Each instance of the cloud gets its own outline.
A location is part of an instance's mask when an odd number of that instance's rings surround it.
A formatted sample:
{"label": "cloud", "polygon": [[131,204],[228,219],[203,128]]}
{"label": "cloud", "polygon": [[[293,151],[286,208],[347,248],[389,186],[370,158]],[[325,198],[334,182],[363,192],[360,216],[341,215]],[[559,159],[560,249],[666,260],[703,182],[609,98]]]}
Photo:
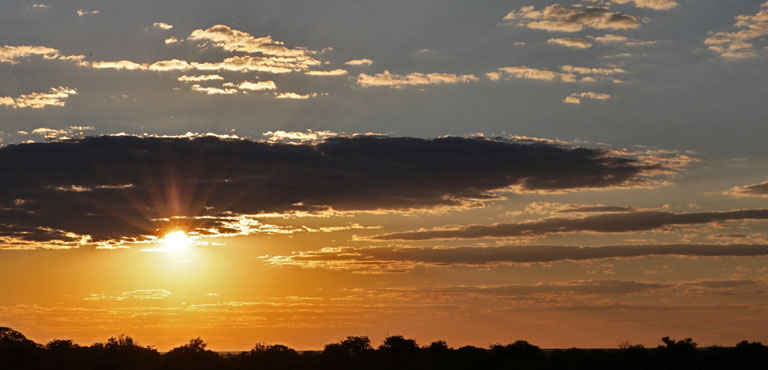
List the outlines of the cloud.
{"label": "cloud", "polygon": [[543,30],[553,32],[579,32],[585,28],[621,30],[640,28],[641,20],[633,16],[612,12],[603,7],[593,7],[569,6],[555,4],[538,10],[533,6],[525,6],[516,11],[512,11],[505,16],[503,20],[524,27]]}
{"label": "cloud", "polygon": [[112,301],[135,300],[160,300],[165,299],[174,294],[166,290],[135,290],[133,291],[123,292],[119,295],[110,295],[99,293],[94,293],[87,297],[83,298],[85,300],[105,300]]}
{"label": "cloud", "polygon": [[276,100],[277,99],[281,99],[300,100],[304,100],[312,98],[318,96],[318,94],[316,93],[301,94],[293,92],[283,92],[275,95]]}
{"label": "cloud", "polygon": [[[157,239],[169,226],[212,234],[210,226],[241,216],[264,213],[397,210],[430,209],[437,207],[466,207],[499,198],[495,192],[500,190],[545,191],[626,187],[649,183],[662,169],[662,165],[597,149],[567,147],[553,143],[452,137],[432,139],[361,135],[319,136],[314,140],[288,143],[190,135],[182,137],[101,136],[55,142],[11,145],[0,148],[0,235],[6,247],[23,248],[57,241],[58,245],[76,247],[86,243],[129,243]],[[75,187],[84,191],[58,191]],[[214,232],[228,233],[224,226]]]}
{"label": "cloud", "polygon": [[610,0],[614,3],[618,4],[622,4],[633,3],[635,7],[642,8],[646,8],[656,10],[668,10],[676,7],[679,4],[673,0]]}
{"label": "cloud", "polygon": [[349,72],[348,71],[343,69],[334,69],[336,70],[322,71],[311,71],[305,72],[306,75],[315,76],[340,76],[345,75]]}
{"label": "cloud", "polygon": [[737,186],[732,188],[725,192],[725,194],[730,195],[742,197],[761,197],[768,198],[768,180],[759,183],[742,186]]}
{"label": "cloud", "polygon": [[418,86],[448,84],[465,83],[479,80],[475,75],[461,75],[442,73],[430,73],[426,74],[420,73],[411,73],[407,75],[402,75],[392,74],[385,70],[384,72],[373,75],[362,73],[357,77],[357,84],[362,87],[379,87],[402,88],[413,86]]}
{"label": "cloud", "polygon": [[173,25],[162,22],[155,22],[152,24],[153,28],[164,30],[171,30],[173,27]]}
{"label": "cloud", "polygon": [[199,82],[217,80],[221,80],[225,79],[221,76],[214,74],[212,75],[203,75],[191,76],[185,75],[178,77],[177,81],[184,82]]}
{"label": "cloud", "polygon": [[689,213],[675,213],[655,211],[646,211],[595,215],[582,218],[551,218],[535,221],[515,223],[502,223],[490,225],[476,225],[438,229],[385,234],[372,237],[376,240],[415,240],[523,237],[539,236],[552,234],[589,232],[594,233],[620,233],[644,231],[656,231],[669,227],[713,223],[728,221],[759,220],[768,219],[768,209],[750,209],[733,211]]}
{"label": "cloud", "polygon": [[99,10],[92,10],[90,11],[82,9],[78,9],[76,12],[77,15],[81,17],[83,16],[90,15],[95,15],[99,14]]}
{"label": "cloud", "polygon": [[291,266],[305,268],[339,270],[368,273],[403,272],[422,266],[434,267],[445,266],[480,266],[541,263],[549,263],[561,261],[589,261],[614,258],[640,258],[652,256],[738,257],[751,256],[768,256],[768,245],[748,244],[650,244],[648,245],[615,245],[591,247],[534,245],[530,246],[458,247],[421,247],[399,246],[325,248],[313,251],[301,251],[282,256],[268,256],[261,258],[267,263],[278,266]]}
{"label": "cloud", "polygon": [[198,70],[205,71],[223,70],[237,72],[251,72],[286,73],[302,71],[306,70],[313,66],[321,64],[320,62],[313,59],[309,60],[308,59],[285,57],[264,57],[247,55],[245,56],[237,56],[226,58],[222,61],[218,62],[206,62],[202,63],[194,62],[190,63],[192,67]]}
{"label": "cloud", "polygon": [[704,44],[708,45],[708,49],[717,53],[722,57],[726,59],[744,59],[757,56],[759,48],[752,44],[768,34],[768,1],[759,7],[763,8],[753,15],[742,15],[736,16],[736,21],[733,26],[735,28],[740,28],[740,30],[732,32],[718,32],[713,34],[704,40]]}
{"label": "cloud", "polygon": [[69,96],[77,93],[76,89],[67,87],[59,86],[61,87],[51,88],[49,92],[35,92],[28,94],[23,94],[16,98],[10,97],[0,97],[0,106],[5,106],[16,109],[23,108],[39,109],[51,106],[56,106],[61,107],[66,105],[66,101]]}
{"label": "cloud", "polygon": [[45,4],[39,3],[35,3],[31,6],[34,8],[48,8],[49,6]]}
{"label": "cloud", "polygon": [[583,39],[575,38],[552,38],[548,40],[549,44],[559,45],[575,49],[584,49],[589,48],[593,45],[588,41]]}
{"label": "cloud", "polygon": [[301,63],[311,65],[317,65],[321,63],[310,55],[316,52],[303,48],[289,48],[285,46],[283,42],[273,40],[271,36],[255,37],[245,32],[231,28],[225,25],[216,25],[206,29],[198,29],[193,31],[187,38],[187,40],[200,42],[204,45],[211,45],[232,52],[242,52],[250,54],[259,54],[267,56],[278,57],[284,58],[283,61],[290,61],[296,63]]}
{"label": "cloud", "polygon": [[576,82],[576,75],[569,73],[563,73],[542,69],[533,68],[525,66],[512,66],[508,67],[503,67],[498,69],[497,72],[490,72],[485,75],[490,79],[496,81],[502,78],[509,79],[513,78],[522,79],[526,79],[548,81],[553,81],[557,80],[565,82]]}
{"label": "cloud", "polygon": [[590,92],[582,92],[580,93],[573,93],[563,99],[563,102],[569,104],[580,104],[582,99],[586,98],[596,100],[607,100],[611,98],[609,94]]}
{"label": "cloud", "polygon": [[95,129],[94,127],[90,126],[70,126],[62,129],[55,129],[43,127],[33,129],[30,133],[42,136],[46,139],[53,140],[62,140],[69,139],[73,137],[84,137],[84,131],[91,131]]}
{"label": "cloud", "polygon": [[373,60],[367,59],[363,58],[365,59],[358,59],[350,60],[345,63],[345,65],[354,66],[369,66],[373,64]]}
{"label": "cloud", "polygon": [[237,94],[238,90],[234,88],[226,88],[208,87],[204,87],[198,84],[195,84],[190,87],[192,91],[204,93],[208,95],[228,95]]}
{"label": "cloud", "polygon": [[183,60],[175,59],[169,60],[159,61],[152,64],[148,68],[152,71],[162,72],[171,71],[184,71],[190,69],[191,65],[187,62]]}
{"label": "cloud", "polygon": [[0,50],[0,63],[17,64],[22,59],[24,59],[34,55],[41,56],[45,59],[51,59],[70,60],[79,61],[85,57],[82,55],[72,55],[68,56],[62,55],[60,51],[56,49],[42,46],[14,46],[4,45]]}
{"label": "cloud", "polygon": [[586,75],[601,75],[603,76],[617,74],[623,74],[628,72],[620,68],[599,68],[581,67],[577,67],[569,65],[565,65],[560,68],[565,72]]}
{"label": "cloud", "polygon": [[126,60],[122,60],[118,61],[97,61],[90,63],[90,66],[95,69],[104,69],[127,70],[148,70],[149,66],[146,64],[141,64]]}
{"label": "cloud", "polygon": [[182,41],[175,37],[169,37],[164,40],[164,42],[166,45],[173,44],[181,42]]}
{"label": "cloud", "polygon": [[277,88],[276,84],[272,81],[257,81],[255,82],[245,81],[236,86],[240,89],[254,91],[273,90]]}
{"label": "cloud", "polygon": [[595,213],[618,212],[629,212],[635,209],[631,207],[604,206],[578,206],[575,207],[558,210],[558,212],[563,213]]}

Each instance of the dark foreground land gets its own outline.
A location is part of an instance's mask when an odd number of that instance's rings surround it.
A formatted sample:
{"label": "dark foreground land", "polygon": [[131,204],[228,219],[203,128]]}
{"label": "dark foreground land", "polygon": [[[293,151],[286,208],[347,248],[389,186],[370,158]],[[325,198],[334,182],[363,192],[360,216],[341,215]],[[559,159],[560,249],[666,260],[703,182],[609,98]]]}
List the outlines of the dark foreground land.
{"label": "dark foreground land", "polygon": [[651,349],[627,344],[615,349],[589,349],[543,350],[525,341],[482,348],[467,346],[456,349],[448,347],[444,341],[437,341],[420,348],[415,341],[401,336],[390,336],[375,350],[367,337],[348,337],[340,342],[326,345],[322,351],[298,352],[285,346],[258,344],[248,352],[220,354],[206,349],[206,345],[201,338],[192,339],[186,344],[163,354],[151,347],[139,346],[131,337],[123,335],[89,346],[80,346],[69,340],[54,340],[44,345],[28,340],[21,332],[0,326],[0,370],[30,369],[80,369],[138,370],[169,369],[212,369],[341,370],[351,369],[368,370],[418,370],[555,369],[768,369],[768,348],[760,343],[743,341],[732,347],[716,347],[698,348],[690,338],[676,341],[667,337],[662,338],[662,345]]}

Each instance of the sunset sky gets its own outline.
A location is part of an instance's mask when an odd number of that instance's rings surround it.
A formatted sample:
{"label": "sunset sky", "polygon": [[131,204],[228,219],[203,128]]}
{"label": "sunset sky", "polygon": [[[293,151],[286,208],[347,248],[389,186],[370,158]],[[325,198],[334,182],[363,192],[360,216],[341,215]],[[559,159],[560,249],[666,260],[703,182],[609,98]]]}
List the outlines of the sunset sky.
{"label": "sunset sky", "polygon": [[484,346],[524,339],[542,347],[614,347],[625,341],[655,347],[662,336],[691,337],[701,345],[732,345],[743,339],[768,342],[768,2],[761,0],[586,0],[578,1],[334,0],[204,1],[200,0],[107,1],[13,0],[0,3],[0,321],[41,343],[65,337],[86,345],[123,333],[165,351],[200,335],[214,350],[247,350],[257,343],[278,343],[299,349],[316,349],[350,335],[368,335],[376,345],[387,335],[401,334],[425,344],[442,338],[452,346]]}

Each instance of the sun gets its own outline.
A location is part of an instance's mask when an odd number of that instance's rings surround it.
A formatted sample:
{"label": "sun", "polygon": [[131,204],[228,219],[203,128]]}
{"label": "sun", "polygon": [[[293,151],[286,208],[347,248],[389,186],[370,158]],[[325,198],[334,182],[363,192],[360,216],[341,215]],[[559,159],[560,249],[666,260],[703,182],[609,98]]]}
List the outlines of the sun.
{"label": "sun", "polygon": [[192,240],[188,237],[184,231],[178,230],[166,234],[163,239],[164,249],[168,252],[178,252],[183,251],[189,248],[192,244]]}

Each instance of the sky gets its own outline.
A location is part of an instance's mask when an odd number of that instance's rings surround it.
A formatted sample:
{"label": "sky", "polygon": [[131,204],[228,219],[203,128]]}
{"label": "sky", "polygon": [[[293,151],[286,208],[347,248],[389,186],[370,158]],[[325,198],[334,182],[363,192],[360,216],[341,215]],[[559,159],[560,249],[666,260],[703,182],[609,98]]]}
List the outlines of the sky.
{"label": "sky", "polygon": [[542,347],[615,347],[624,341],[655,347],[662,336],[691,337],[701,345],[732,345],[741,340],[768,342],[768,150],[764,125],[768,120],[768,2],[760,0],[394,1],[109,1],[11,0],[0,3],[0,326],[12,327],[39,342],[68,337],[85,346],[125,332],[142,344],[168,350],[200,335],[214,350],[246,350],[261,342],[313,350],[351,335],[367,335],[377,344],[387,335],[402,334],[424,344],[443,339],[452,347],[528,341]]}

